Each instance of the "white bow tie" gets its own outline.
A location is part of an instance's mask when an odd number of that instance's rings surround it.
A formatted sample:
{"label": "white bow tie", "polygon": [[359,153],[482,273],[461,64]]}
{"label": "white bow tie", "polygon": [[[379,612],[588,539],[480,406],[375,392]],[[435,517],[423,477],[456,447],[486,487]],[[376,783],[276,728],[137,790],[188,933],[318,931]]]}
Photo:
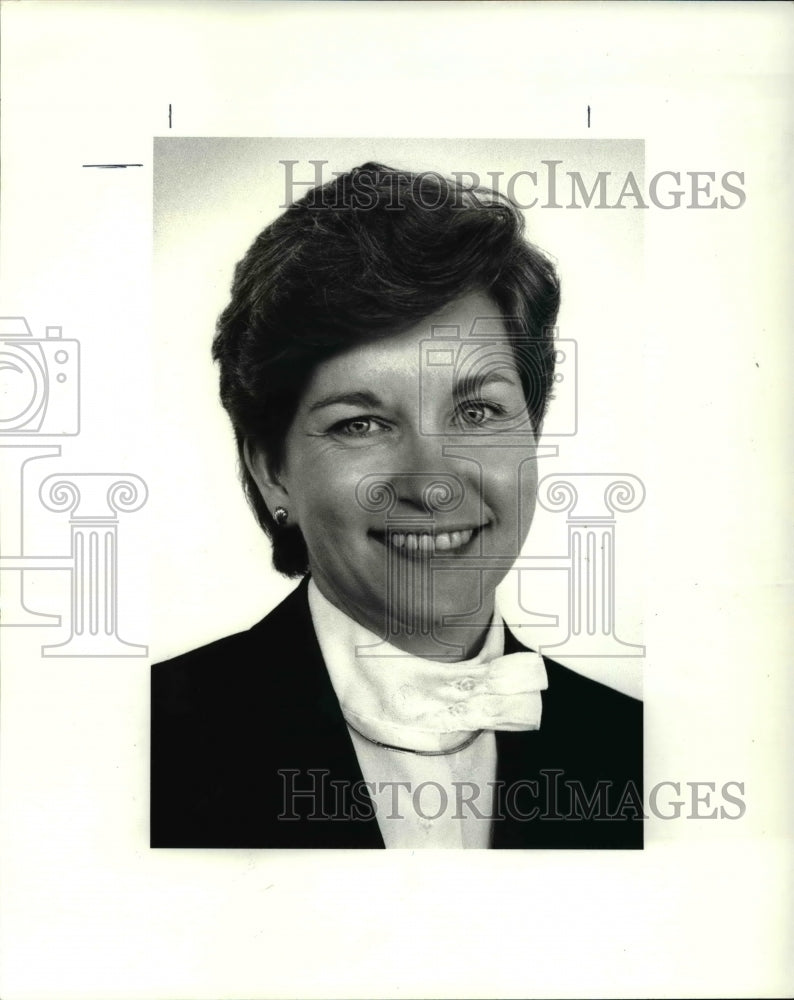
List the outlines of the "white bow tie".
{"label": "white bow tie", "polygon": [[[532,651],[505,655],[480,663],[444,663],[413,658],[391,660],[390,681],[359,687],[343,705],[344,716],[365,737],[382,742],[419,749],[433,749],[465,734],[481,729],[515,731],[537,730],[540,726],[542,710],[541,692],[549,686],[542,656]],[[384,669],[384,660],[364,669],[367,674]]]}
{"label": "white bow tie", "polygon": [[[320,646],[345,719],[365,738],[390,745],[421,750],[445,750],[476,730],[537,730],[540,726],[542,705],[540,692],[548,687],[543,658],[537,653],[528,651],[504,655],[504,626],[500,616],[495,614],[480,654],[472,660],[453,662],[435,661],[412,656],[388,645],[339,610],[322,595],[312,579],[309,585],[309,603]],[[367,655],[367,649],[378,649],[381,655]]]}

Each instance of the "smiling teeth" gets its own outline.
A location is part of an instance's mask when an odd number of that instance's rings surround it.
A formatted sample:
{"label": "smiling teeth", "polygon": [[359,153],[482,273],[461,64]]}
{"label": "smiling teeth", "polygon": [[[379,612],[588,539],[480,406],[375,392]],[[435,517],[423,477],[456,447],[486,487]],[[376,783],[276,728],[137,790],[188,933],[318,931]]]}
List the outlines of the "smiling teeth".
{"label": "smiling teeth", "polygon": [[411,533],[394,533],[389,536],[390,543],[393,547],[411,552],[417,552],[428,553],[454,550],[467,544],[471,539],[474,533],[474,529],[468,529],[460,531],[442,532],[433,535],[426,533],[417,534]]}

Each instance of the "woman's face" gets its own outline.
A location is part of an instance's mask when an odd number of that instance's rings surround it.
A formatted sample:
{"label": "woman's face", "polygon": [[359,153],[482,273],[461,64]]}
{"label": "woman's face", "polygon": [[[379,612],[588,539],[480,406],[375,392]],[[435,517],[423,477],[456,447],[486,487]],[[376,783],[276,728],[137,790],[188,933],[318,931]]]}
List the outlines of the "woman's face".
{"label": "woman's face", "polygon": [[536,442],[527,411],[517,364],[497,307],[485,294],[471,293],[406,332],[358,346],[319,365],[307,387],[289,431],[276,493],[262,489],[271,510],[277,503],[287,507],[291,523],[299,525],[307,545],[312,576],[322,593],[337,607],[399,648],[433,658],[461,658],[475,653],[493,611],[494,591],[520,550],[531,524],[537,483]]}

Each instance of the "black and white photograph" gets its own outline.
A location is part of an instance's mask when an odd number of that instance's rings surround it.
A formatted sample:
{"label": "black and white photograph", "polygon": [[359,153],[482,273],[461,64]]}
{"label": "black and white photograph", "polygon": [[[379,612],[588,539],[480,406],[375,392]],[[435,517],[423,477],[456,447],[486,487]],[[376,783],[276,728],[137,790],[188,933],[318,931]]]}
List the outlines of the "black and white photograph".
{"label": "black and white photograph", "polygon": [[[587,211],[643,196],[641,143],[247,141],[165,139],[155,143],[155,265],[163,331],[180,352],[199,348],[218,365],[220,402],[231,420],[243,490],[273,554],[249,575],[251,594],[265,595],[270,575],[301,581],[295,591],[255,627],[154,666],[152,677],[152,845],[157,847],[642,848],[642,707],[639,699],[577,672],[575,664],[596,665],[629,684],[645,649],[616,635],[616,517],[641,506],[644,487],[636,473],[612,473],[611,434],[595,414],[586,428],[593,392],[578,392],[589,376],[603,393],[608,383],[586,359],[600,350],[602,366],[617,369],[633,327],[632,293],[624,294],[625,312],[609,324],[579,325],[576,298],[599,313],[630,277],[642,242],[636,214]],[[242,253],[210,347],[196,294],[186,315],[184,275],[220,275],[230,214],[253,226],[263,190],[287,206]],[[519,203],[576,217],[558,236],[573,305],[560,319],[562,269],[526,236],[533,215]],[[434,152],[450,175],[369,160],[342,171],[334,167],[345,146],[427,160]],[[525,547],[536,506],[568,514],[559,554]],[[508,628],[544,619],[552,633],[545,642],[575,669],[523,645]],[[577,473],[559,473],[572,461],[565,444],[578,435],[590,456]],[[507,576],[508,620],[495,605],[495,591]],[[197,457],[217,474],[230,460],[204,452]],[[601,245],[599,288],[585,248]],[[208,189],[222,196],[223,213],[204,208]],[[175,481],[195,484],[172,457]],[[559,594],[543,578],[563,576]],[[195,406],[182,416],[195,433]],[[231,507],[220,522],[244,515]],[[318,157],[330,147],[334,164]]]}
{"label": "black and white photograph", "polygon": [[792,992],[790,880],[791,514],[790,408],[792,15],[789,4],[270,0],[0,0],[3,119],[0,135],[0,589],[0,995],[5,1000],[137,1000],[418,997],[785,997]]}

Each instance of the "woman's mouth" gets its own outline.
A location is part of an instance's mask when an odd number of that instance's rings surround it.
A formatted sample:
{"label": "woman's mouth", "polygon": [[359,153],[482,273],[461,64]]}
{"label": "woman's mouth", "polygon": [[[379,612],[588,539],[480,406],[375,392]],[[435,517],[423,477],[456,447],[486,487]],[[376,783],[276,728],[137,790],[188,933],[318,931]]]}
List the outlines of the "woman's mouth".
{"label": "woman's mouth", "polygon": [[476,527],[448,531],[422,532],[413,533],[409,532],[391,531],[386,534],[377,534],[379,541],[391,548],[399,550],[408,555],[432,555],[438,553],[453,552],[462,549],[470,543],[473,537],[481,531],[483,527]]}

